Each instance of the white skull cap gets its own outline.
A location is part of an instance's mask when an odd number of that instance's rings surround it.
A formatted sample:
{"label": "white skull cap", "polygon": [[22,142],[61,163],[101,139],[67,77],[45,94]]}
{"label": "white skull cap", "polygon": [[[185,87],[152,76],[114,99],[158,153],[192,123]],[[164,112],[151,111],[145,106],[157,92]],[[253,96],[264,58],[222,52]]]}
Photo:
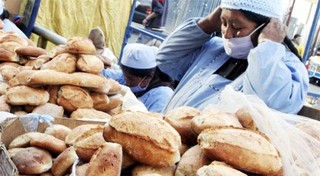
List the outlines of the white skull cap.
{"label": "white skull cap", "polygon": [[220,5],[222,9],[243,10],[249,11],[260,15],[272,18],[277,18],[281,20],[282,20],[283,15],[282,2],[284,0],[221,0],[221,5]]}
{"label": "white skull cap", "polygon": [[125,46],[123,50],[123,55],[121,60],[121,64],[128,67],[136,69],[151,69],[156,67],[156,54],[158,50],[158,48],[153,46],[148,46],[143,44],[135,43],[130,43]]}

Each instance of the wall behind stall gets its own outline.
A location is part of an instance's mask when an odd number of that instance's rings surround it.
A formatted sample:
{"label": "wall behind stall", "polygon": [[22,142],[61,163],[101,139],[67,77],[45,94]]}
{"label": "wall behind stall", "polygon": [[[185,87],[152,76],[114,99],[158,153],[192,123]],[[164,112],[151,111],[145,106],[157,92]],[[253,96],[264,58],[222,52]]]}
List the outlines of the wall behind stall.
{"label": "wall behind stall", "polygon": [[[118,57],[120,54],[121,48],[126,26],[129,18],[132,1],[128,0],[42,0],[36,21],[38,25],[46,28],[68,39],[75,36],[80,36],[87,37],[91,29],[100,26],[104,32],[106,37],[106,44],[114,53]],[[49,49],[53,47],[53,45],[48,45]]]}

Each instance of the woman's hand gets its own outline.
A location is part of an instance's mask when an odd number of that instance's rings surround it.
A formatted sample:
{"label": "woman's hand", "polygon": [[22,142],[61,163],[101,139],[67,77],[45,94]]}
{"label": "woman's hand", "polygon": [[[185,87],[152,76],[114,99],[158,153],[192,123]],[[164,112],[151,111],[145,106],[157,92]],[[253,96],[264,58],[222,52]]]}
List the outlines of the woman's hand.
{"label": "woman's hand", "polygon": [[201,29],[208,34],[212,34],[214,32],[221,32],[221,21],[220,17],[222,10],[219,5],[214,11],[207,16],[203,18],[198,21],[198,24]]}
{"label": "woman's hand", "polygon": [[287,34],[287,26],[280,21],[280,20],[275,18],[271,18],[270,22],[267,24],[261,32],[259,36],[258,41],[260,43],[264,41],[265,40],[270,40],[275,42],[282,43],[284,39]]}

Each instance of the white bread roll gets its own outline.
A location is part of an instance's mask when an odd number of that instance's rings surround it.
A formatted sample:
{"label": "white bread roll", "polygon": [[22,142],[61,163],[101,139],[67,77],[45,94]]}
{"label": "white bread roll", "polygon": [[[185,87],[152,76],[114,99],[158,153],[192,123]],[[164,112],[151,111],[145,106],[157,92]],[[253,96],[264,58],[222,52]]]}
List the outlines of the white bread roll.
{"label": "white bread roll", "polygon": [[138,164],[140,165],[135,166],[133,170],[132,171],[132,176],[148,176],[152,175],[167,176],[174,176],[174,172],[176,167],[175,166],[165,167],[154,167],[146,165]]}
{"label": "white bread roll", "polygon": [[196,134],[192,131],[191,126],[191,120],[196,116],[200,114],[199,110],[195,108],[186,106],[182,106],[174,109],[168,112],[165,116],[164,120],[168,122],[172,127],[176,129],[179,134],[180,134],[182,143],[186,144],[190,146],[195,145],[197,142],[197,138]]}
{"label": "white bread roll", "polygon": [[196,145],[192,147],[183,154],[179,163],[178,162],[177,168],[175,172],[175,176],[196,176],[197,170],[203,166],[211,163],[211,160],[207,158],[202,150],[199,145]]}
{"label": "white bread roll", "polygon": [[226,164],[222,162],[213,161],[210,165],[201,167],[197,172],[196,176],[204,176],[208,175],[209,176],[213,175],[230,176],[247,176],[247,174],[245,174],[237,170]]}
{"label": "white bread roll", "polygon": [[93,109],[88,109],[80,108],[72,112],[72,114],[70,116],[71,119],[86,120],[98,119],[106,121],[112,118],[110,115],[104,112]]}
{"label": "white bread roll", "polygon": [[272,145],[267,137],[261,133],[242,128],[226,127],[221,128],[213,129],[207,129],[203,131],[198,137],[198,141],[201,147],[207,156],[212,159],[216,159],[224,162],[234,167],[235,168],[254,173],[265,175],[283,175],[283,168],[279,154],[276,148]]}
{"label": "white bread roll", "polygon": [[78,138],[82,135],[87,131],[94,130],[94,129],[99,131],[104,129],[104,127],[103,125],[93,124],[83,124],[85,125],[81,125],[76,127],[72,129],[70,133],[66,136],[65,141],[68,145],[73,145],[74,143],[77,139]]}
{"label": "white bread roll", "polygon": [[67,73],[71,73],[75,72],[76,68],[76,65],[77,59],[75,55],[67,53],[63,53],[55,57],[50,61],[46,63],[45,63],[41,66],[41,70],[55,70],[55,71]]}
{"label": "white bread roll", "polygon": [[66,47],[67,52],[75,54],[89,54],[93,55],[96,54],[96,49],[91,40],[87,38],[81,37],[72,37],[74,38],[70,38],[67,42]]}
{"label": "white bread roll", "polygon": [[16,166],[20,174],[24,175],[40,174],[50,170],[50,169],[52,165],[52,158],[50,153],[42,149],[37,148],[33,147],[29,147],[22,150],[17,153],[11,158],[14,163]]}
{"label": "white bread roll", "polygon": [[49,98],[49,94],[47,91],[40,88],[34,88],[26,86],[18,86],[9,88],[6,93],[7,99],[7,103],[9,103],[11,105],[26,105],[37,106],[42,105],[48,102]]}
{"label": "white bread roll", "polygon": [[46,114],[56,118],[57,117],[63,117],[64,111],[63,107],[61,106],[59,106],[55,104],[50,103],[46,103],[46,104],[38,106],[33,109],[32,113],[42,114]]}
{"label": "white bread roll", "polygon": [[64,125],[58,124],[54,124],[51,126],[49,126],[45,129],[44,134],[47,134],[55,137],[63,141],[65,141],[66,136],[68,136],[72,130],[68,127]]}
{"label": "white bread roll", "polygon": [[104,69],[104,65],[102,61],[96,56],[94,55],[80,54],[78,57],[78,59],[76,65],[77,69],[81,71],[94,74],[98,74]]}
{"label": "white bread roll", "polygon": [[121,172],[122,154],[122,146],[116,143],[108,143],[106,142],[92,157],[89,163],[89,165],[86,171],[86,176],[120,176]]}
{"label": "white bread roll", "polygon": [[166,122],[160,118],[156,118],[151,115],[147,113],[139,112],[126,111],[116,115],[110,120],[109,125],[106,125],[104,129],[103,135],[106,141],[119,143],[128,154],[131,157],[135,160],[144,164],[156,167],[165,167],[173,165],[180,160],[179,148],[181,145],[181,140],[179,135],[177,131]]}
{"label": "white bread roll", "polygon": [[217,109],[209,109],[211,110],[204,111],[199,115],[195,117],[194,118],[191,122],[191,126],[193,130],[196,134],[200,134],[204,129],[213,128],[223,127],[226,126],[230,126],[242,128],[242,126],[236,116],[233,114],[221,111]]}
{"label": "white bread roll", "polygon": [[78,158],[78,157],[75,151],[73,145],[65,150],[59,155],[57,157],[54,161],[51,170],[52,174],[56,176],[63,176],[67,173],[68,173],[73,164]]}

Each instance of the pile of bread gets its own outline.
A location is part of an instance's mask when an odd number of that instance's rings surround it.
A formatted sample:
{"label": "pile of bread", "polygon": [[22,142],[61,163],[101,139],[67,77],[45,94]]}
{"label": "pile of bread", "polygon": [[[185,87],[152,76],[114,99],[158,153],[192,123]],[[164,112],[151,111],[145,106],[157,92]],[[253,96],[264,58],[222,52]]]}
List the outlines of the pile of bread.
{"label": "pile of bread", "polygon": [[[9,145],[10,156],[21,174],[41,174],[64,175],[70,173],[80,176],[102,175],[115,176],[124,175],[145,176],[149,175],[160,176],[199,176],[220,175],[241,176],[253,174],[264,175],[283,175],[283,167],[280,154],[265,135],[258,131],[247,109],[240,109],[234,114],[228,113],[215,109],[201,112],[191,107],[179,107],[164,115],[158,113],[126,111],[113,115],[109,122],[103,125],[95,124],[82,125],[71,129],[57,125],[50,127],[43,133],[26,133],[15,138]],[[78,163],[73,171],[71,167],[74,163]]]}
{"label": "pile of bread", "polygon": [[76,37],[69,39],[65,45],[60,45],[56,47],[48,52],[45,50],[34,45],[33,41],[21,37],[14,33],[2,33],[0,35],[0,73],[3,79],[0,83],[0,111],[5,111],[20,115],[28,113],[48,114],[54,117],[89,118],[96,118],[109,119],[111,114],[117,114],[121,107],[123,97],[120,93],[121,86],[115,81],[104,77],[99,73],[104,69],[104,64],[96,53],[96,49],[90,39],[81,37]]}

